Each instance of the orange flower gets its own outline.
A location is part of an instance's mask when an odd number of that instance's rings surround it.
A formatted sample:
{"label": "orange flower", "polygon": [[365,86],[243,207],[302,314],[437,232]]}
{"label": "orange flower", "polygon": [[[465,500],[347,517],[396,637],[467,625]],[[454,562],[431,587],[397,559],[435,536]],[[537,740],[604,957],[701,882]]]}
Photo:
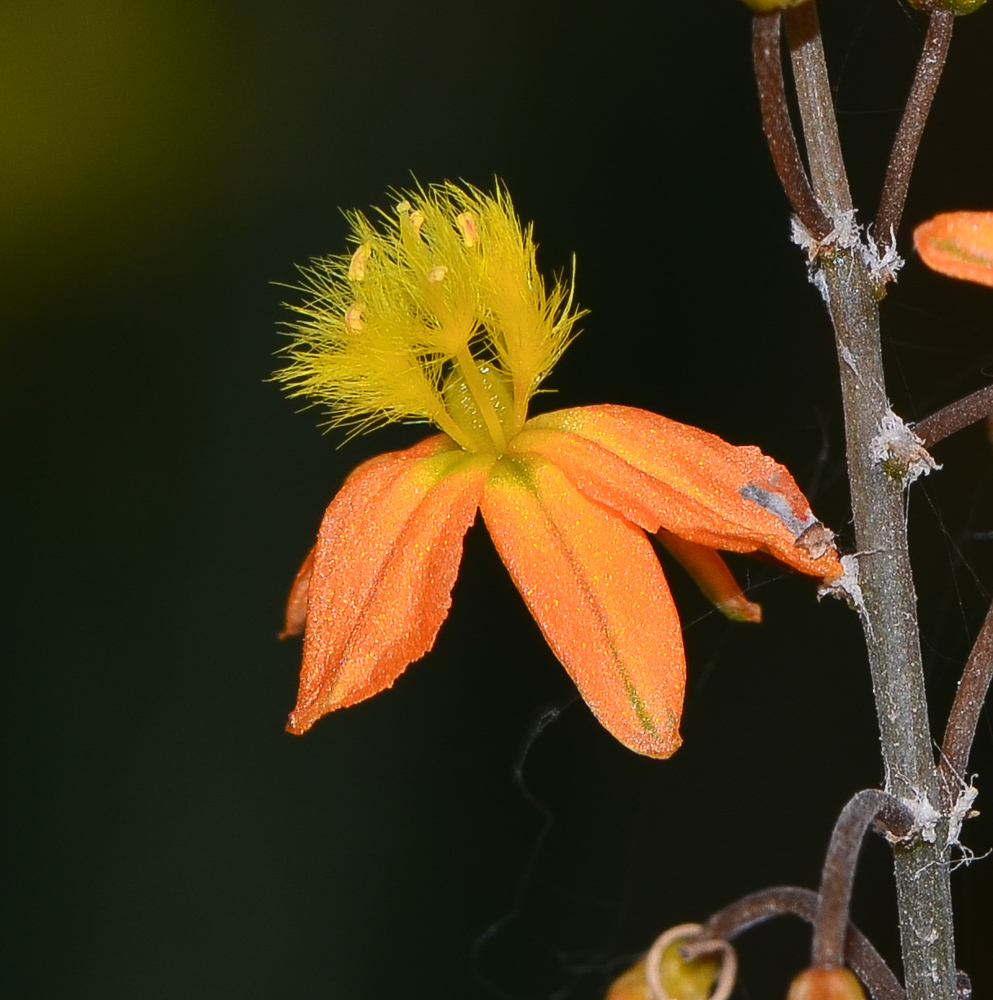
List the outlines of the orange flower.
{"label": "orange flower", "polygon": [[[504,193],[493,197],[449,185],[401,202],[399,220],[381,235],[356,216],[358,250],[350,257],[318,262],[307,273],[311,292],[284,377],[299,392],[325,394],[337,423],[427,416],[445,431],[405,450],[378,456],[355,469],[327,510],[315,546],[296,577],[288,604],[284,636],[306,631],[300,693],[287,728],[301,734],[328,711],[356,703],[392,685],[408,664],[430,650],[450,605],[465,534],[479,509],[500,555],[546,638],[602,724],[629,748],[665,758],[675,751],[686,673],[680,627],[664,575],[646,532],[657,533],[715,602],[732,617],[757,621],[761,612],[741,592],[717,551],[765,552],[802,573],[829,580],[842,573],[833,545],[788,472],[754,447],[735,447],[708,433],[636,408],[606,405],[561,410],[526,420],[527,401],[564,347],[573,321],[562,287],[547,295],[535,269],[530,231],[522,231]],[[341,399],[376,390],[383,396],[359,409]],[[367,360],[372,375],[356,388],[356,373]]]}
{"label": "orange flower", "polygon": [[914,232],[915,247],[927,266],[949,276],[993,286],[993,212],[953,212],[939,215],[917,227]]}

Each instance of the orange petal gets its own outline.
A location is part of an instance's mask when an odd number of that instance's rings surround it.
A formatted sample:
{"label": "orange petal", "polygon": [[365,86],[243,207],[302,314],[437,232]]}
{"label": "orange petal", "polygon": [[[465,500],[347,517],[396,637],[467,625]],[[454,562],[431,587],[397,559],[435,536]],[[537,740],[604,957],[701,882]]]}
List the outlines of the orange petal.
{"label": "orange petal", "polygon": [[609,509],[585,498],[553,464],[536,455],[505,456],[493,467],[481,503],[482,513],[499,553],[555,654],[567,669],[590,708],[605,727],[630,749],[654,757],[669,757],[680,745],[678,726],[685,685],[685,664],[679,623],[663,573],[649,541],[638,527]]}
{"label": "orange petal", "polygon": [[939,215],[917,227],[914,232],[915,247],[927,266],[949,276],[972,281],[993,287],[993,212],[954,212]]}
{"label": "orange petal", "polygon": [[640,409],[614,405],[601,405],[557,411],[531,419],[510,445],[513,452],[538,452],[553,461],[587,495],[614,509],[650,532],[663,528],[688,541],[713,548],[742,552],[764,550],[798,571],[831,580],[842,572],[830,535],[811,512],[808,503],[787,470],[753,446],[734,446],[710,433]]}
{"label": "orange petal", "polygon": [[726,616],[735,621],[758,623],[762,620],[761,606],[747,599],[724,561],[715,549],[689,542],[661,529],[656,535],[666,548],[689,573],[705,596]]}
{"label": "orange petal", "polygon": [[316,547],[316,543],[309,552],[297,573],[294,579],[287,602],[284,627],[278,638],[283,639],[300,634],[304,629],[306,622],[307,604]]}
{"label": "orange petal", "polygon": [[440,434],[408,450],[386,454],[359,467],[348,479],[327,510],[318,537],[309,592],[302,672],[297,704],[287,729],[299,735],[330,710],[358,702],[391,685],[408,664],[429,650],[448,611],[462,553],[462,538],[474,519],[492,457],[470,455],[454,447],[448,438]]}

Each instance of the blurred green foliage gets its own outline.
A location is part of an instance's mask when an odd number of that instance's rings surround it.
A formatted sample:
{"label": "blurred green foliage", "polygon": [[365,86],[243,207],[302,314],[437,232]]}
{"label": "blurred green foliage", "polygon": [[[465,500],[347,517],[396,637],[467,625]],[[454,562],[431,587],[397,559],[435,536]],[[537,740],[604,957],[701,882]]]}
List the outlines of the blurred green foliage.
{"label": "blurred green foliage", "polygon": [[231,58],[221,26],[208,5],[181,0],[6,0],[0,13],[0,192],[0,252],[7,295],[31,297],[78,271],[79,259],[112,253],[117,243],[181,208],[195,186],[202,184],[223,165],[233,135],[234,105]]}

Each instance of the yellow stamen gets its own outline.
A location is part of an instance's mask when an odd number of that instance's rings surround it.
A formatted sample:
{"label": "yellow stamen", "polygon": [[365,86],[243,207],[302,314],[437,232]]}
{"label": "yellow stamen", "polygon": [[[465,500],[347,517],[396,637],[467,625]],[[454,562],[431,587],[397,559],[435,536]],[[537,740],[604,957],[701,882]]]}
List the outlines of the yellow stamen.
{"label": "yellow stamen", "polygon": [[[318,259],[302,270],[305,302],[294,307],[298,315],[289,352],[290,364],[278,376],[294,395],[312,397],[328,406],[332,424],[363,430],[397,420],[432,421],[467,450],[501,453],[526,420],[528,403],[570,340],[576,316],[568,307],[568,289],[557,284],[547,291],[535,264],[535,248],[530,228],[521,225],[505,192],[489,195],[475,189],[445,184],[399,197],[392,212],[381,212],[375,223],[359,213],[350,214],[354,243],[349,255]],[[460,386],[457,413],[449,408],[454,386]]]}

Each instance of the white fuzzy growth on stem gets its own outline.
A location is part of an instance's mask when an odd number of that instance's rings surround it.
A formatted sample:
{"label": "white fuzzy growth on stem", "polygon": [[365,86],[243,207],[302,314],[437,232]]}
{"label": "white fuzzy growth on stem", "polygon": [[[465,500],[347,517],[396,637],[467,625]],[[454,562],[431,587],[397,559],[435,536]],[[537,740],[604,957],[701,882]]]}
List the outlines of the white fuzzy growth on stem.
{"label": "white fuzzy growth on stem", "polygon": [[879,431],[869,444],[870,459],[888,469],[897,469],[905,487],[923,475],[927,475],[941,468],[925,448],[922,439],[916,435],[892,409],[887,408],[880,421]]}

